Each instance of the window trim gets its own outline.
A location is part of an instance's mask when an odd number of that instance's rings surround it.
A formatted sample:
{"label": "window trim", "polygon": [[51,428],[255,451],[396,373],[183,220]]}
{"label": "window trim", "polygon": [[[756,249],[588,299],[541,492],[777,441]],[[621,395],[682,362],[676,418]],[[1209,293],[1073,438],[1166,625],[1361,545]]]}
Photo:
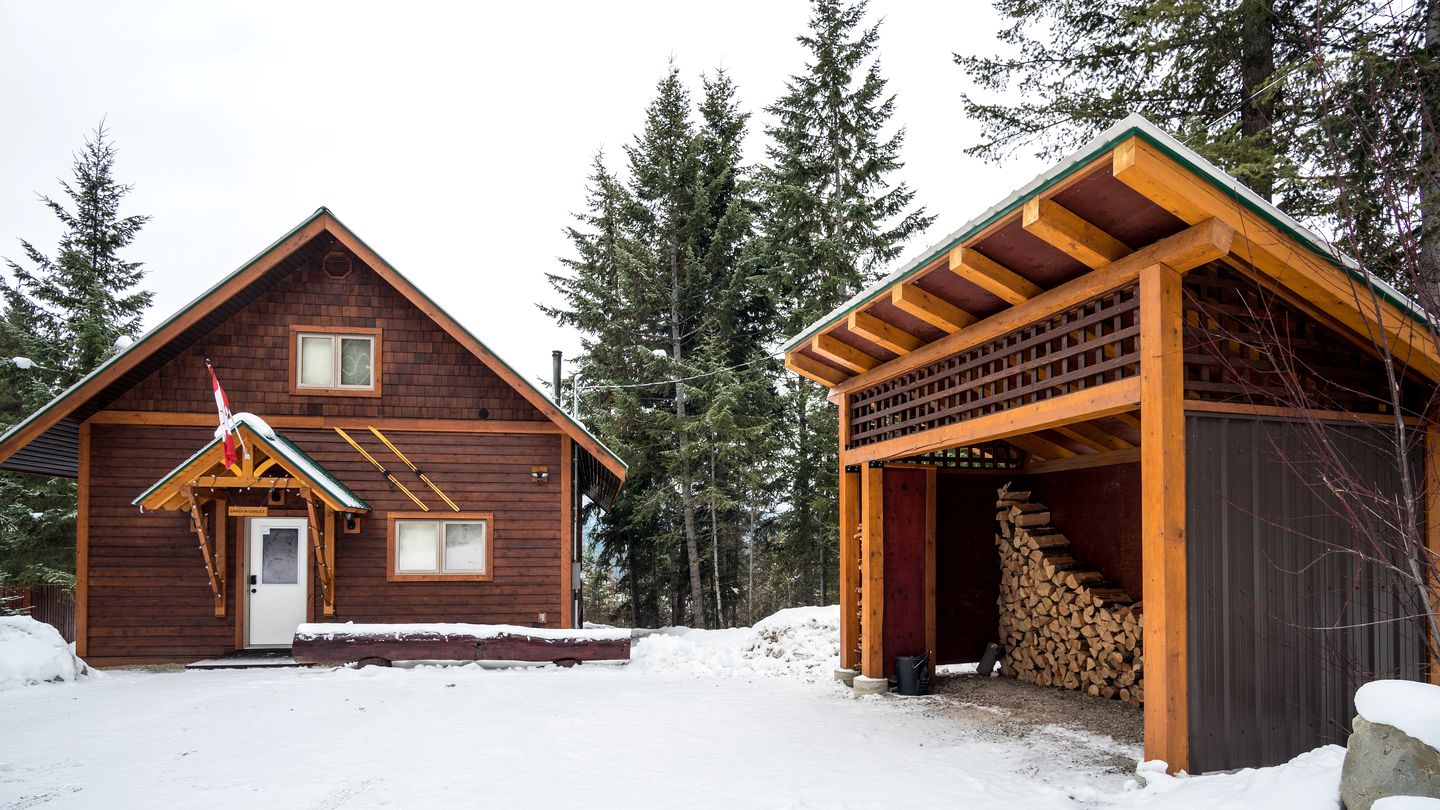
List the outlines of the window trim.
{"label": "window trim", "polygon": [[[449,512],[443,513],[414,511],[410,512],[392,512],[387,515],[386,550],[386,570],[387,582],[402,582],[465,581],[476,582],[491,582],[494,576],[495,542],[494,516],[492,512]],[[396,523],[401,520],[408,521],[452,522],[459,523],[484,522],[486,526],[485,573],[400,573],[396,572],[397,540]],[[437,554],[443,555],[443,549],[437,547]]]}
{"label": "window trim", "polygon": [[[290,325],[289,330],[289,386],[291,395],[304,396],[326,396],[381,397],[383,347],[382,330],[377,328],[330,326]],[[336,339],[335,361],[337,365],[337,374],[340,354],[338,338],[357,336],[369,337],[372,342],[372,386],[367,388],[355,387],[339,387],[329,388],[301,386],[299,382],[300,344],[302,336],[318,336]]]}

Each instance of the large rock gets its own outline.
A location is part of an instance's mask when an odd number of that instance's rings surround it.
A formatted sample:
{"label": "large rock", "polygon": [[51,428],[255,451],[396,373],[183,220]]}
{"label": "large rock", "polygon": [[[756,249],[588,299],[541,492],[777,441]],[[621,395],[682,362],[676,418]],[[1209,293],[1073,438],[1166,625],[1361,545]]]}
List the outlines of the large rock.
{"label": "large rock", "polygon": [[1359,716],[1354,719],[1352,734],[1348,741],[1341,781],[1341,798],[1346,810],[1369,810],[1377,800],[1390,796],[1412,796],[1440,798],[1440,752],[1391,725],[1370,722]]}

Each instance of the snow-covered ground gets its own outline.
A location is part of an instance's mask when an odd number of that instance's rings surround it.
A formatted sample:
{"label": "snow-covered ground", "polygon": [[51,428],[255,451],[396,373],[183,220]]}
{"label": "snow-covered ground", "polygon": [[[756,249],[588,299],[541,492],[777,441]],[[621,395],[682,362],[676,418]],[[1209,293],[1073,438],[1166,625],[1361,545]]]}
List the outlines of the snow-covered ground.
{"label": "snow-covered ground", "polygon": [[1139,753],[1104,737],[1056,727],[1038,728],[1021,739],[995,735],[983,718],[934,710],[943,698],[852,697],[828,677],[834,662],[834,608],[790,611],[747,631],[665,631],[636,642],[631,665],[494,670],[475,666],[347,669],[287,669],[166,672],[113,671],[71,682],[0,691],[0,721],[8,742],[0,751],[0,807],[146,807],[203,804],[210,807],[472,806],[715,807],[880,807],[915,801],[971,808],[1334,808],[1342,748],[1319,749],[1282,768],[1185,780],[1148,772],[1142,788],[1135,774],[1095,767],[1096,760]]}

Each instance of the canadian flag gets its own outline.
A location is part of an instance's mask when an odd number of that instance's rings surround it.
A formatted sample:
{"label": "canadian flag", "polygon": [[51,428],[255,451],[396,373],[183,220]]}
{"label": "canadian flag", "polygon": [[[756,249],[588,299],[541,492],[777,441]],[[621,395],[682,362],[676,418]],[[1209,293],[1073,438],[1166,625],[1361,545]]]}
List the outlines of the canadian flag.
{"label": "canadian flag", "polygon": [[227,397],[208,359],[206,365],[212,379],[214,396],[220,424],[216,432],[217,437],[223,437],[224,461],[226,468],[230,467],[237,463],[239,459],[236,449],[234,435],[232,431],[232,416]]}

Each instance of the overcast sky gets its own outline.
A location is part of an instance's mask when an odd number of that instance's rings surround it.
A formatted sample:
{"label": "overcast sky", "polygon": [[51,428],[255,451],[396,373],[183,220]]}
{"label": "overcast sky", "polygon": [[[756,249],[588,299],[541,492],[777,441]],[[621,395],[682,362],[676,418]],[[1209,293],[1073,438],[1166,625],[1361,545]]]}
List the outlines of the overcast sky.
{"label": "overcast sky", "polygon": [[[753,161],[764,156],[763,108],[782,92],[786,77],[801,70],[806,53],[794,40],[808,18],[806,2],[406,3],[0,2],[0,256],[19,258],[18,238],[52,249],[60,229],[36,194],[58,194],[57,178],[68,177],[71,155],[103,115],[119,148],[118,178],[135,186],[125,210],[154,217],[126,255],[146,263],[156,301],[145,322],[154,326],[324,204],[509,362],[532,379],[548,379],[551,349],[578,350],[578,338],[538,312],[535,302],[554,298],[544,277],[569,250],[562,230],[581,207],[590,160],[599,148],[615,157],[642,124],[644,108],[672,56],[697,90],[699,73],[723,66],[735,77],[743,106],[755,112],[747,151]],[[871,15],[883,19],[880,47],[884,74],[898,97],[896,123],[907,128],[904,177],[938,221],[907,248],[906,258],[992,205],[1044,167],[1028,158],[996,168],[962,154],[977,134],[960,111],[964,80],[950,55],[964,49],[991,51],[999,23],[987,0],[932,2],[873,1]]]}

